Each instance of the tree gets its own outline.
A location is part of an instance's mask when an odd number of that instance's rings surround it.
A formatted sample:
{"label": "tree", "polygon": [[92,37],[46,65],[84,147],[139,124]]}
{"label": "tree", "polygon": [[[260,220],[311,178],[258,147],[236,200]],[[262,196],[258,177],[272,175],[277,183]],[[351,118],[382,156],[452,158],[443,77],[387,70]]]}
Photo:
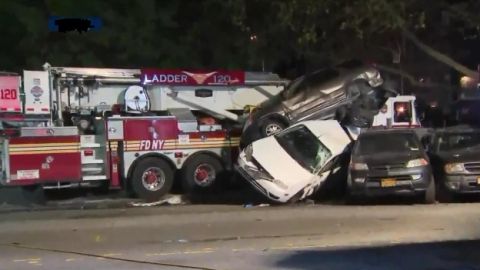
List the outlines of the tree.
{"label": "tree", "polygon": [[[462,63],[465,53],[451,48],[458,48],[468,36],[478,39],[480,20],[475,12],[480,8],[480,1],[472,0],[462,0],[458,1],[444,0],[433,1],[423,0],[304,0],[278,1],[256,0],[244,0],[245,6],[240,24],[246,29],[260,25],[264,29],[275,29],[274,31],[290,37],[285,46],[293,47],[298,55],[307,55],[314,59],[321,59],[322,64],[341,61],[356,56],[378,60],[384,63],[393,56],[402,56],[404,62],[406,41],[432,58],[468,76],[476,76],[476,71]],[[264,16],[258,16],[260,12],[248,12],[248,8],[255,10],[261,10]],[[263,9],[257,8],[264,5]],[[266,8],[266,2],[270,3]]]}

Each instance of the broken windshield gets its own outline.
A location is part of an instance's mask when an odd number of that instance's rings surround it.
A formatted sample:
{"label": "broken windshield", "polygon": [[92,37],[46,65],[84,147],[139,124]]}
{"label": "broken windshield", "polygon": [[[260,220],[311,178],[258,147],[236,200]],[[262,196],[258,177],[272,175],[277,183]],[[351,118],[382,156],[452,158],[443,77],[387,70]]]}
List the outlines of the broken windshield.
{"label": "broken windshield", "polygon": [[313,134],[303,125],[298,126],[275,135],[275,138],[285,151],[303,167],[309,171],[312,172],[324,165],[332,155],[331,151]]}

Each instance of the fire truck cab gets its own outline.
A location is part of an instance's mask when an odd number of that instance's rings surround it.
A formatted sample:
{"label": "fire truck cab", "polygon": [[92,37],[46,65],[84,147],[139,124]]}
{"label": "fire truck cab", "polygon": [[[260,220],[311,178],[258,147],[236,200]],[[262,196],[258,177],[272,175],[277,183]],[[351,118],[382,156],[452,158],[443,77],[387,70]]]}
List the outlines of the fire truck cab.
{"label": "fire truck cab", "polygon": [[0,139],[1,159],[1,184],[11,186],[58,188],[107,185],[111,189],[130,188],[137,196],[150,201],[158,199],[170,191],[176,178],[187,192],[203,191],[214,186],[225,172],[231,170],[237,156],[243,109],[249,105],[255,105],[283,90],[288,82],[271,73],[234,71],[194,71],[151,69],[111,69],[52,67],[46,63],[43,71],[24,71],[23,78],[17,75],[0,76],[0,115],[2,135]]}

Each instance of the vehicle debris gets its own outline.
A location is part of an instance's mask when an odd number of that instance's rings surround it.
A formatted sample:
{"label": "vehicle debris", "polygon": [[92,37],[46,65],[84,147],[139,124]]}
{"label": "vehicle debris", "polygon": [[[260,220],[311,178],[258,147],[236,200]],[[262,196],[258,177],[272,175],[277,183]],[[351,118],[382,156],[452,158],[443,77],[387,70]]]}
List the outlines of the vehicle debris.
{"label": "vehicle debris", "polygon": [[143,202],[132,202],[128,204],[129,206],[136,207],[149,207],[163,205],[183,205],[188,203],[184,196],[180,195],[169,195],[171,196],[167,196],[167,198],[154,202],[147,203]]}

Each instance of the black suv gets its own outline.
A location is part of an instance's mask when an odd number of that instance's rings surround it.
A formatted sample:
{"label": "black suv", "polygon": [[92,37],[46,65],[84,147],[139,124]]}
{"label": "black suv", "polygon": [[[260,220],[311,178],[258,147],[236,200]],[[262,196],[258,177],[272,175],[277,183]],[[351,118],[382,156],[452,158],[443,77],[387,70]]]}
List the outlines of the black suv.
{"label": "black suv", "polygon": [[352,150],[352,154],[350,163],[347,183],[350,199],[354,198],[387,195],[421,195],[426,203],[434,203],[436,190],[429,158],[417,134],[412,129],[375,129],[368,130],[360,134]]}
{"label": "black suv", "polygon": [[459,126],[438,130],[429,138],[430,145],[429,152],[434,170],[434,174],[437,181],[440,200],[449,201],[453,199],[454,195],[472,193],[480,193],[480,129],[467,126]]}

